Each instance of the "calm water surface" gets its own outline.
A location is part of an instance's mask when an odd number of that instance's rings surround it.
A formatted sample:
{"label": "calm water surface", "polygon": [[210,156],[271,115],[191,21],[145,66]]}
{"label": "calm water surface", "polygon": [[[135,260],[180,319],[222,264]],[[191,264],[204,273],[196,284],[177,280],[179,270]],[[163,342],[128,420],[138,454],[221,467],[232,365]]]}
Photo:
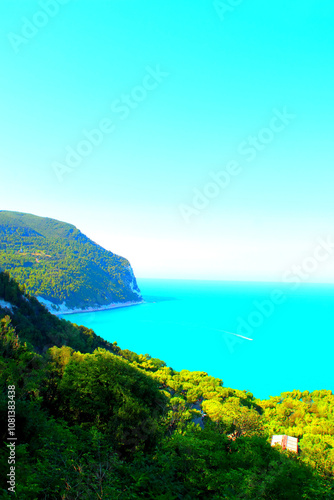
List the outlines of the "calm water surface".
{"label": "calm water surface", "polygon": [[[176,370],[186,369],[204,371],[223,380],[225,386],[251,391],[256,397],[265,398],[295,389],[305,390],[328,389],[334,390],[333,364],[334,344],[334,286],[304,284],[294,291],[291,284],[192,281],[174,280],[148,280],[140,279],[138,283],[146,303],[142,305],[99,312],[68,315],[63,317],[73,322],[85,325],[110,342],[116,341],[120,347],[161,359]],[[225,331],[240,335],[248,339],[235,336]]]}

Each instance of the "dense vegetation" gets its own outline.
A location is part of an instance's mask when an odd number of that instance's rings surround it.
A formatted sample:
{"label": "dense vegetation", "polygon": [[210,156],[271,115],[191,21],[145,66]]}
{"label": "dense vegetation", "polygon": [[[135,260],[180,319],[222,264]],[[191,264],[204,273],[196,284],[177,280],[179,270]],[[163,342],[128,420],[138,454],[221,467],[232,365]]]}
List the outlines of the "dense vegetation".
{"label": "dense vegetation", "polygon": [[55,346],[59,347],[67,345],[84,353],[91,353],[99,346],[116,353],[119,349],[116,344],[111,344],[95,334],[92,330],[85,327],[74,324],[64,319],[59,319],[50,313],[44,306],[39,303],[37,299],[27,294],[24,287],[18,285],[16,281],[10,277],[7,272],[0,273],[0,299],[3,299],[8,305],[10,309],[0,305],[0,319],[8,314],[12,325],[22,341],[27,342],[32,345],[35,351],[40,353],[44,352],[49,348]]}
{"label": "dense vegetation", "polygon": [[140,292],[131,268],[129,262],[125,259],[104,249],[93,242],[72,225],[52,219],[16,212],[0,211],[0,270],[7,270],[21,284],[26,286],[27,291],[35,296],[39,296],[52,302],[56,306],[64,302],[68,308],[82,308],[99,305],[105,305],[115,302],[136,301],[140,300]]}
{"label": "dense vegetation", "polygon": [[[150,499],[154,500],[201,499],[334,499],[334,397],[330,391],[301,392],[296,391],[263,401],[258,400],[250,393],[223,387],[223,381],[202,372],[175,371],[160,360],[120,349],[114,344],[94,349],[86,344],[79,350],[74,344],[82,333],[75,325],[68,331],[67,345],[60,345],[65,323],[41,308],[37,314],[27,312],[29,323],[16,322],[17,313],[25,315],[24,304],[36,304],[6,275],[2,275],[0,298],[17,306],[0,312],[0,424],[2,443],[7,438],[7,385],[16,385],[16,497],[23,500],[48,499]],[[297,455],[269,445],[272,433],[286,433],[300,438],[300,451]],[[0,456],[1,498],[11,498],[12,494],[7,492],[8,449],[4,444]],[[40,316],[50,319],[58,344],[45,351],[41,348],[47,329],[37,324]],[[200,417],[200,404],[205,413],[203,430],[193,422]],[[39,354],[30,342],[39,347]],[[31,328],[35,328],[35,334],[31,337]],[[49,336],[44,344],[51,344]]]}

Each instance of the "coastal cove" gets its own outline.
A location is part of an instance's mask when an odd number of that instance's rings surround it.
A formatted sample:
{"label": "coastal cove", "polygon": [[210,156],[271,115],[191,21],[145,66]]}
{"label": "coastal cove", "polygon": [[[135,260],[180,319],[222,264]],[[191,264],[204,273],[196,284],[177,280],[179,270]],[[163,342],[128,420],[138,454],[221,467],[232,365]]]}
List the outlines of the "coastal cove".
{"label": "coastal cove", "polygon": [[[334,285],[304,284],[295,289],[289,284],[275,283],[233,282],[139,279],[138,283],[145,302],[138,307],[125,307],[112,310],[67,314],[63,318],[93,329],[99,335],[111,342],[117,342],[120,347],[161,359],[176,370],[204,371],[223,380],[225,387],[251,391],[255,397],[264,398],[295,389],[311,391],[325,389],[334,390],[332,363],[334,320]],[[273,297],[277,299],[276,303],[272,301]]]}

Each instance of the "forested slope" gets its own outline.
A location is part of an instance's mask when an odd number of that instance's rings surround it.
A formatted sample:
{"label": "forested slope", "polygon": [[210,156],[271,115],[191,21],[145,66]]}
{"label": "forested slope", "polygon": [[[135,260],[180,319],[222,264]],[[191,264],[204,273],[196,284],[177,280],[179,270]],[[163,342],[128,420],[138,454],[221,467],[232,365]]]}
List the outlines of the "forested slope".
{"label": "forested slope", "polygon": [[[103,341],[90,331],[88,337],[93,339],[93,345],[86,341],[86,334],[76,326],[52,316],[36,301],[23,293],[5,273],[1,278],[0,298],[2,305],[0,312],[0,430],[2,444],[0,455],[1,498],[12,498],[5,480],[8,469],[7,425],[8,411],[8,386],[15,387],[15,421],[17,442],[15,448],[15,476],[17,497],[23,500],[84,499],[150,499],[154,500],[231,499],[333,499],[334,457],[334,395],[329,391],[300,392],[295,391],[262,401],[255,398],[251,393],[224,387],[222,381],[203,372],[175,371],[160,360],[118,348],[116,344],[103,345]],[[296,454],[269,445],[272,433],[285,433],[300,438],[300,452]],[[205,413],[203,430],[192,422],[200,413],[192,408],[196,401]],[[65,324],[67,329],[66,345],[61,345]],[[53,332],[56,346],[49,347],[52,342],[49,331]]]}
{"label": "forested slope", "polygon": [[3,325],[8,324],[8,320],[4,320],[5,316],[9,317],[10,323],[14,328],[22,341],[31,344],[36,351],[40,353],[44,352],[49,348],[55,346],[59,347],[66,345],[71,347],[84,353],[89,352],[93,352],[97,347],[102,347],[112,351],[117,351],[117,346],[105,341],[91,330],[83,326],[79,326],[64,319],[59,319],[50,313],[36,298],[31,296],[12,278],[6,272],[0,273],[0,319],[3,318]]}
{"label": "forested slope", "polygon": [[55,310],[62,302],[69,308],[82,308],[104,306],[114,302],[140,301],[141,297],[139,289],[130,264],[126,259],[104,249],[89,239],[74,226],[57,220],[16,212],[0,211],[0,270],[6,270],[33,295],[38,296],[50,301],[55,305]]}

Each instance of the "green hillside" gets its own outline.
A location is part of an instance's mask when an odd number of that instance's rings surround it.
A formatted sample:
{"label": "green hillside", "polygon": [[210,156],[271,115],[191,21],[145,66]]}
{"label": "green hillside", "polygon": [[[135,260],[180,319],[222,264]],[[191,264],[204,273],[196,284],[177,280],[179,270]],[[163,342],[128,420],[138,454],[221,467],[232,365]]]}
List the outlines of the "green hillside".
{"label": "green hillside", "polygon": [[63,303],[69,308],[82,308],[104,306],[114,302],[141,301],[141,295],[130,265],[126,259],[104,249],[92,241],[72,225],[56,220],[18,212],[0,211],[0,270],[7,271],[32,294],[52,302],[56,307]]}
{"label": "green hillside", "polygon": [[[2,499],[18,498],[22,500],[93,500],[110,499],[191,500],[195,499],[222,500],[250,499],[285,500],[330,500],[334,498],[334,395],[329,391],[301,392],[297,390],[261,401],[248,392],[224,387],[222,380],[203,372],[175,371],[160,360],[119,348],[114,344],[105,343],[91,331],[71,324],[48,313],[36,299],[30,297],[6,274],[0,274],[0,495]],[[8,492],[9,450],[7,445],[9,413],[14,408],[15,417],[11,417],[11,428],[15,427],[15,489]],[[270,446],[271,434],[286,434],[300,438],[298,454]],[[204,412],[202,429],[194,423],[200,419],[199,408]]]}
{"label": "green hillside", "polygon": [[95,334],[92,330],[85,327],[74,324],[64,319],[59,319],[53,315],[34,297],[28,295],[18,283],[5,272],[0,273],[0,319],[9,318],[11,325],[14,327],[22,342],[27,342],[32,345],[36,352],[43,353],[49,348],[54,346],[59,347],[65,345],[85,353],[91,353],[99,346],[116,353],[119,349],[115,344],[111,344]]}

